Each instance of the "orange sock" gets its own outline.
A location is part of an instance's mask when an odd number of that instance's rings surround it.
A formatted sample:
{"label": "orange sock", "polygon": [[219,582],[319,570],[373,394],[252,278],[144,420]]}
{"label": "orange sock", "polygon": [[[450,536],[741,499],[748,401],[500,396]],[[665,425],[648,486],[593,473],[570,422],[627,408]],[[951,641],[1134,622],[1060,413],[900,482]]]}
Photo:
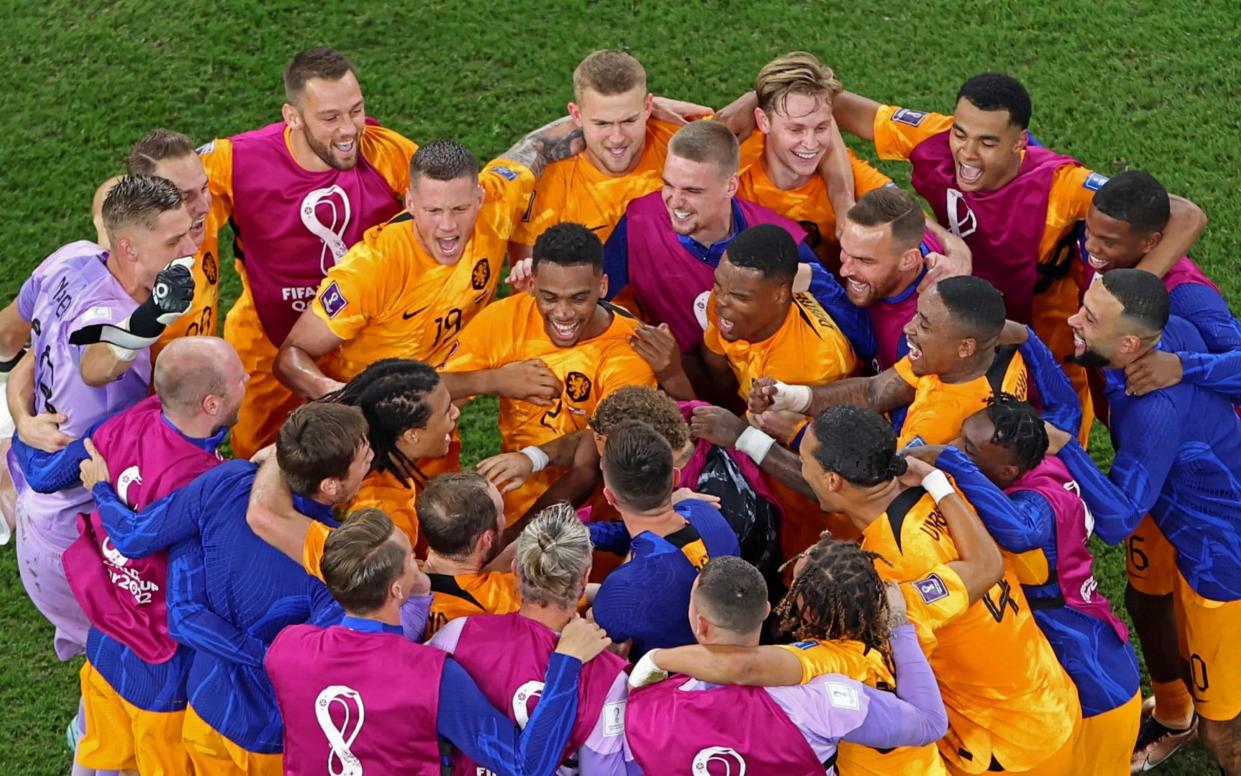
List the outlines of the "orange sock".
{"label": "orange sock", "polygon": [[1187,726],[1192,719],[1193,709],[1192,699],[1184,682],[1179,680],[1168,682],[1152,682],[1153,694],[1155,698],[1155,718],[1167,726],[1181,728]]}

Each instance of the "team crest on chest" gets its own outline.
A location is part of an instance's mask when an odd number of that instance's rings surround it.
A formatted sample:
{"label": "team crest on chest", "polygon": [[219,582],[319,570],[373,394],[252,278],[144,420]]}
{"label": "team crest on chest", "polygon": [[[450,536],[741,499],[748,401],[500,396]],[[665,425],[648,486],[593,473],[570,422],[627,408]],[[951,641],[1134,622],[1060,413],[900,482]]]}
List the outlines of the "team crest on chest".
{"label": "team crest on chest", "polygon": [[481,290],[486,287],[491,276],[491,270],[488,262],[485,258],[479,260],[474,266],[471,272],[471,285],[474,290]]}
{"label": "team crest on chest", "polygon": [[964,238],[974,233],[977,229],[977,217],[965,201],[963,193],[954,188],[947,188],[946,209],[949,225],[949,229],[958,236]]}
{"label": "team crest on chest", "polygon": [[212,252],[209,251],[204,254],[202,261],[202,267],[204,275],[209,285],[216,285],[219,278],[218,265],[216,257]]}
{"label": "team crest on chest", "polygon": [[586,401],[590,396],[592,384],[590,379],[581,372],[571,371],[566,375],[565,382],[565,392],[572,401],[579,402]]}

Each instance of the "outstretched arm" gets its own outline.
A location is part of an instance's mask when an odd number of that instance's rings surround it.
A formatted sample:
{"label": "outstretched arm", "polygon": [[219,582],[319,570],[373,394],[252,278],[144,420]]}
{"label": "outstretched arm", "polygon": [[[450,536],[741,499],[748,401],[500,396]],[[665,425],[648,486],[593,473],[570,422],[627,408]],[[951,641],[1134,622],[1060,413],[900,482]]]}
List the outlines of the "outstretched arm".
{"label": "outstretched arm", "polygon": [[868,407],[880,413],[889,412],[912,402],[915,396],[915,388],[904,380],[892,367],[872,377],[848,378],[820,386],[789,386],[769,377],[763,377],[753,383],[748,403],[750,412],[757,414],[771,409],[792,411],[814,416],[831,406],[848,405]]}
{"label": "outstretched arm", "polygon": [[317,359],[335,350],[344,342],[308,307],[300,316],[280,348],[273,366],[273,373],[280,381],[303,399],[312,400],[343,387],[343,383],[324,375],[317,365]]}
{"label": "outstretched arm", "polygon": [[880,104],[872,99],[847,91],[842,91],[833,99],[833,114],[842,129],[856,136],[869,140],[874,140],[874,120]]}
{"label": "outstretched arm", "polygon": [[582,130],[575,125],[571,117],[564,116],[526,135],[500,157],[517,163],[530,169],[537,179],[549,164],[568,158],[584,150],[585,146]]}
{"label": "outstretched arm", "polygon": [[868,687],[861,688],[869,700],[867,716],[859,727],[843,736],[843,740],[881,749],[902,746],[919,746],[935,742],[947,732],[948,720],[935,676],[918,642],[913,626],[906,624],[893,630],[890,640],[896,683],[895,695]]}

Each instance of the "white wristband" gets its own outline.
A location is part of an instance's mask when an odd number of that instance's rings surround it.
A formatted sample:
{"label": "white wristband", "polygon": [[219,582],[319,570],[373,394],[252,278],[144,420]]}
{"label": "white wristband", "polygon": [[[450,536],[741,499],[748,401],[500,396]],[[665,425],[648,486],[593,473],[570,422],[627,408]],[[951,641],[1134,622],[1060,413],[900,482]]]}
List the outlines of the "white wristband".
{"label": "white wristband", "polygon": [[549,456],[537,446],[528,446],[519,451],[531,461],[533,467],[531,473],[536,473],[541,471],[546,468],[550,461]]}
{"label": "white wristband", "polygon": [[928,492],[937,504],[945,497],[955,494],[955,490],[948,480],[946,474],[941,470],[935,469],[924,477],[921,482],[921,486]]}
{"label": "white wristband", "polygon": [[746,454],[756,464],[760,465],[776,440],[761,430],[751,426],[746,428],[739,436],[734,445],[736,449]]}
{"label": "white wristband", "polygon": [[812,391],[810,387],[805,385],[789,385],[776,380],[776,392],[772,399],[772,410],[787,410],[803,414],[810,406],[812,399]]}

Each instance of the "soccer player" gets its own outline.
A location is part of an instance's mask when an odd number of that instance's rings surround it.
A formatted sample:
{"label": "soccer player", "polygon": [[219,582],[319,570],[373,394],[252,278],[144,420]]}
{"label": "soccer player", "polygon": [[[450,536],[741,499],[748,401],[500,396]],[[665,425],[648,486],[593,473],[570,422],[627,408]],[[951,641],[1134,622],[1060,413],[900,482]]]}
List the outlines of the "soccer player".
{"label": "soccer player", "polygon": [[[195,651],[188,678],[184,741],[195,770],[204,773],[280,774],[282,727],[272,688],[261,666],[268,646],[282,627],[311,620],[330,625],[342,614],[322,583],[251,532],[244,518],[257,465],[241,460],[221,464],[167,498],[135,513],[126,508],[106,480],[92,487],[104,526],[116,548],[128,557],[141,557],[169,547],[168,625],[171,636]],[[275,458],[304,515],[334,526],[332,507],[346,504],[357,491],[372,459],[364,420],[358,408],[316,402],[294,411],[281,429]]]}
{"label": "soccer player", "polygon": [[[179,189],[192,220],[190,236],[197,246],[192,269],[195,286],[192,306],[186,313],[168,326],[151,351],[151,360],[154,364],[162,348],[177,337],[200,335],[214,336],[217,329],[219,298],[220,265],[218,234],[228,219],[224,201],[212,197],[206,173],[190,139],[184,135],[167,129],[157,128],[150,131],[134,144],[125,158],[126,172],[131,175],[138,174],[158,176],[169,180]],[[97,196],[92,207],[92,213],[100,227],[103,196]],[[106,194],[120,177],[113,177],[100,186],[99,192]],[[106,240],[106,231],[99,228],[100,238]]]}
{"label": "soccer player", "polygon": [[[191,220],[178,189],[166,180],[147,176],[127,176],[107,195],[102,214],[114,248],[110,252],[89,241],[72,242],[53,253],[36,268],[2,318],[4,337],[19,341],[31,334],[31,350],[10,374],[8,383],[9,407],[20,437],[35,447],[52,439],[51,451],[61,447],[111,415],[147,397],[150,375],[149,349],[170,322],[190,306],[194,280],[183,263],[169,263],[195,251],[190,235]],[[17,555],[22,582],[36,607],[55,627],[54,647],[58,657],[64,661],[83,650],[89,624],[66,583],[60,555],[77,537],[76,514],[89,510],[90,494],[74,485],[54,494],[42,494],[20,486],[18,498]]]}
{"label": "soccer player", "polygon": [[[1138,754],[1153,766],[1165,759],[1196,731],[1190,695],[1182,679],[1173,618],[1173,594],[1175,587],[1175,552],[1150,516],[1146,516],[1126,541],[1127,577],[1126,606],[1137,630],[1154,691],[1151,714],[1160,723],[1145,730]],[[1154,177],[1142,171],[1125,171],[1101,186],[1086,216],[1080,248],[1081,260],[1087,264],[1083,293],[1095,273],[1137,266],[1146,254],[1161,241],[1170,217],[1170,202],[1166,191]],[[1241,328],[1217,287],[1189,257],[1183,257],[1162,277],[1169,296],[1170,314],[1192,323],[1211,353],[1241,352]],[[1211,356],[1193,352],[1174,353],[1153,349],[1126,367],[1126,389],[1140,395],[1184,381],[1201,383]],[[1096,409],[1106,423],[1106,405],[1098,382],[1093,382]]]}
{"label": "soccer player", "polygon": [[328,48],[311,48],[298,53],[283,70],[285,101],[280,122],[227,138],[218,138],[199,150],[213,198],[220,202],[236,234],[242,293],[225,319],[224,336],[237,348],[251,376],[246,401],[231,443],[238,457],[248,457],[274,440],[287,413],[301,401],[271,374],[278,347],[312,299],[324,275],[368,229],[397,215],[407,188],[410,158],[417,149],[414,143],[368,117],[354,66],[342,53]]}
{"label": "soccer player", "polygon": [[647,90],[647,75],[642,65],[629,53],[618,50],[596,50],[584,58],[573,71],[573,101],[568,104],[569,115],[583,134],[585,149],[562,161],[551,164],[536,184],[526,213],[512,236],[512,255],[515,260],[529,256],[536,238],[556,223],[571,222],[583,224],[605,242],[630,201],[659,189],[668,144],[677,126],[652,118],[655,97]]}
{"label": "soccer player", "polygon": [[[949,715],[949,733],[938,745],[950,773],[989,771],[1067,773],[1082,718],[1077,692],[1033,618],[1019,582],[1007,570],[1003,578],[964,614],[947,622],[931,622],[922,640],[944,693]],[[801,442],[804,477],[818,495],[822,510],[842,512],[861,530],[860,548],[881,557],[874,565],[882,578],[898,581],[918,579],[957,558],[957,551],[938,503],[955,492],[943,473],[927,472],[920,487],[908,487],[898,479],[910,464],[896,454],[896,436],[887,422],[872,410],[839,405],[817,416]],[[925,590],[928,604],[948,591],[942,577],[938,586]]]}
{"label": "soccer player", "polygon": [[[194,652],[170,637],[167,619],[167,553],[160,552],[143,558],[127,558],[115,549],[97,511],[81,521],[82,535],[64,552],[63,563],[71,589],[91,623],[80,680],[87,729],[78,744],[76,762],[83,767],[151,773],[189,773],[191,765],[181,738],[186,706],[186,680]],[[92,489],[96,479],[108,482],[126,506],[138,511],[166,496],[220,463],[218,448],[237,417],[247,376],[236,352],[222,339],[190,335],[169,343],[155,365],[153,382],[156,395],[109,419],[80,444],[95,462],[82,467],[85,488]],[[79,457],[73,444],[57,455]]]}
{"label": "soccer player", "polygon": [[[546,672],[558,634],[577,618],[577,606],[585,593],[591,568],[592,548],[588,530],[571,506],[561,502],[542,511],[525,527],[517,540],[513,565],[523,603],[517,612],[503,615],[479,615],[457,618],[442,628],[428,644],[450,653],[479,684],[488,700],[524,729],[532,707],[545,689],[540,677]],[[628,693],[625,659],[604,652],[583,669],[576,720],[572,724],[563,766],[586,774],[624,774],[626,757],[623,750],[625,701]],[[457,757],[457,772],[477,772],[469,755]]]}
{"label": "soccer player", "polygon": [[[985,409],[968,418],[954,447],[916,449],[909,454],[923,457],[953,476],[1002,548],[1007,551],[1037,623],[1076,686],[1082,707],[1083,725],[1075,761],[1084,774],[1126,774],[1141,720],[1140,670],[1125,626],[1116,618],[1093,577],[1091,554],[1086,543],[1092,525],[1078,485],[1058,457],[1047,455],[1047,435],[1042,416],[1028,404],[1001,394]],[[1075,405],[1077,398],[1066,377],[1057,371],[1061,399]],[[1048,422],[1073,429],[1076,417],[1066,422],[1047,413]]]}
{"label": "soccer player", "polygon": [[[1241,773],[1241,746],[1238,742],[1238,719],[1241,712],[1241,680],[1235,635],[1241,625],[1241,547],[1235,505],[1241,497],[1241,426],[1232,399],[1185,381],[1138,397],[1127,392],[1124,368],[1154,348],[1170,352],[1205,351],[1203,340],[1191,323],[1169,316],[1169,293],[1158,277],[1137,269],[1112,269],[1086,291],[1081,310],[1068,320],[1076,342],[1075,357],[1083,365],[1104,367],[1111,434],[1116,453],[1108,478],[1096,471],[1084,449],[1054,428],[1048,429],[1052,451],[1057,451],[1082,487],[1082,495],[1095,518],[1095,531],[1110,544],[1126,540],[1147,512],[1175,550],[1176,573],[1174,599],[1181,657],[1188,661],[1187,681],[1199,719],[1200,736],[1228,774]],[[1192,722],[1149,718],[1139,739],[1138,765],[1172,754],[1173,746],[1143,752],[1166,733],[1180,734],[1192,726]]]}
{"label": "soccer player", "polygon": [[548,650],[539,685],[541,700],[525,726],[514,724],[492,705],[461,665],[441,651],[409,643],[401,634],[401,607],[421,578],[408,538],[377,509],[356,513],[328,540],[323,562],[324,579],[346,614],[335,626],[294,625],[280,632],[263,658],[285,723],[284,774],[304,776],[328,773],[432,773],[442,768],[439,740],[446,740],[489,772],[508,774],[544,774],[552,771],[571,735],[583,670],[609,643],[598,627],[579,619],[569,623]]}
{"label": "soccer player", "polygon": [[459,332],[495,297],[508,239],[528,203],[531,188],[547,164],[567,157],[581,144],[580,133],[566,117],[528,135],[480,172],[476,158],[465,146],[451,140],[437,140],[421,147],[411,160],[404,212],[386,223],[368,230],[359,244],[326,273],[316,296],[284,340],[274,366],[276,377],[304,398],[313,399],[335,390],[376,360],[392,357],[421,360],[439,368],[455,349]]}
{"label": "soccer player", "polygon": [[[415,507],[417,490],[429,477],[423,466],[449,456],[458,412],[435,371],[422,362],[386,358],[371,365],[342,388],[322,400],[360,408],[367,422],[369,443],[374,454],[370,470],[348,509],[379,508],[419,547],[419,522]],[[319,576],[318,566],[329,527],[304,515],[294,507],[292,495],[273,464],[263,464],[255,478],[247,520],[253,532],[303,566],[310,575]]]}
{"label": "soccer player", "polygon": [[[632,681],[642,681],[647,668],[687,674],[707,682],[761,686],[804,684],[824,674],[842,674],[873,688],[891,692],[898,684],[893,670],[884,589],[875,569],[873,554],[861,550],[856,543],[822,539],[799,556],[794,567],[793,589],[777,610],[782,631],[800,640],[795,644],[727,649],[692,646],[652,651],[635,666]],[[959,557],[931,575],[899,586],[913,624],[925,635],[928,628],[962,615],[1001,579],[1004,568],[1001,553],[978,518],[962,498],[947,495],[938,503]],[[893,773],[946,774],[942,758],[935,744],[878,750],[842,742],[837,764],[842,772],[883,775]],[[919,482],[930,471],[920,461],[912,461],[902,478],[909,483]]]}
{"label": "soccer player", "polygon": [[[632,691],[626,710],[626,738],[637,762],[648,772],[710,772],[712,764],[761,773],[835,773],[837,743],[850,741],[883,748],[928,744],[943,736],[947,721],[939,691],[898,595],[894,595],[890,613],[883,586],[872,567],[869,573],[876,626],[890,642],[895,671],[899,677],[899,695],[882,692],[839,674],[822,675],[803,686],[768,688],[709,684],[687,676]],[[713,558],[694,581],[687,609],[695,637],[704,646],[755,647],[770,607],[762,574],[740,558]],[[839,584],[839,577],[833,577],[829,585]]]}
{"label": "soccer player", "polygon": [[730,241],[744,229],[760,224],[773,224],[787,230],[799,244],[799,256],[810,265],[809,277],[818,297],[838,300],[828,309],[859,352],[869,359],[871,349],[860,313],[849,305],[838,283],[825,272],[805,240],[805,231],[791,220],[737,196],[739,166],[738,140],[719,122],[693,122],[679,129],[671,141],[663,172],[663,189],[632,201],[605,247],[605,271],[609,280],[608,299],[629,288],[644,321],[667,324],[667,330],[646,326],[639,336],[665,338],[669,331],[682,355],[696,350],[706,325],[705,306],[711,289],[714,271]]}
{"label": "soccer player", "polygon": [[593,610],[595,619],[616,643],[632,640],[630,658],[635,658],[652,648],[693,643],[693,635],[683,614],[696,573],[711,557],[740,554],[737,537],[718,510],[702,501],[691,499],[672,505],[674,478],[671,447],[654,429],[640,421],[626,421],[609,432],[602,460],[605,499],[621,514],[622,522],[591,523],[592,542],[599,548],[629,559],[604,579],[596,595]]}
{"label": "soccer player", "polygon": [[455,618],[478,614],[507,614],[518,610],[521,605],[517,579],[511,568],[511,553],[502,554],[505,523],[502,498],[496,488],[480,475],[472,473],[449,473],[434,478],[419,496],[417,506],[429,548],[424,568],[430,580],[433,597],[426,627],[427,639]]}
{"label": "soccer player", "polygon": [[[985,73],[970,78],[960,87],[952,116],[888,105],[845,91],[833,101],[834,115],[844,130],[874,142],[879,158],[909,160],[913,165],[912,185],[931,206],[939,223],[964,239],[971,249],[973,272],[1002,290],[1010,319],[1030,324],[1060,359],[1072,352],[1061,321],[1077,307],[1078,294],[1072,242],[1075,223],[1085,217],[1094,194],[1107,179],[1069,158],[1035,144],[1027,130],[1032,110],[1030,96],[1022,84],[1009,74]],[[1177,198],[1167,240],[1142,260],[1143,268],[1162,276],[1188,250],[1206,223],[1206,216],[1190,201]],[[1074,368],[1071,376],[1086,405],[1084,374]]]}
{"label": "soccer player", "polygon": [[[594,233],[579,224],[563,223],[546,230],[535,243],[531,293],[514,295],[488,306],[459,337],[459,346],[446,365],[441,377],[455,401],[481,394],[500,396],[500,428],[502,448],[507,453],[540,444],[584,428],[600,398],[626,385],[654,385],[655,379],[650,367],[629,344],[639,324],[624,310],[600,300],[608,290],[602,247]],[[537,472],[520,488],[505,494],[506,513],[511,524],[524,516],[542,493],[566,471],[553,466]]]}

